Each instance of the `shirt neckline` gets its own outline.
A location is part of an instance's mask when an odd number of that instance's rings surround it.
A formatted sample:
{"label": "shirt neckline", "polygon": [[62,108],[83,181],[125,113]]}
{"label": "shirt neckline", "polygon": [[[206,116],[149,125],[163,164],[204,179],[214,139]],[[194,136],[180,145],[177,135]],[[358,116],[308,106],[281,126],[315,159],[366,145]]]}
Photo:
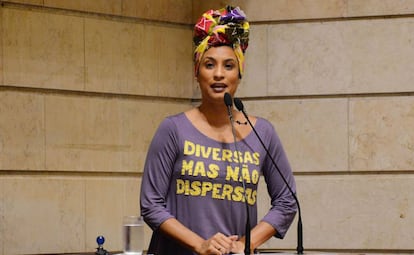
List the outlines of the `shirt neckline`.
{"label": "shirt neckline", "polygon": [[[184,111],[182,114],[183,115],[185,120],[193,130],[194,130],[199,134],[213,142],[223,144],[229,145],[235,143],[233,142],[225,142],[219,141],[207,135],[202,132],[193,124],[185,113]],[[254,131],[252,130],[250,130],[250,131],[246,136],[241,139],[236,141],[238,143],[242,143],[246,141],[252,136]],[[260,119],[261,118],[256,117],[256,122],[254,126],[256,128]]]}

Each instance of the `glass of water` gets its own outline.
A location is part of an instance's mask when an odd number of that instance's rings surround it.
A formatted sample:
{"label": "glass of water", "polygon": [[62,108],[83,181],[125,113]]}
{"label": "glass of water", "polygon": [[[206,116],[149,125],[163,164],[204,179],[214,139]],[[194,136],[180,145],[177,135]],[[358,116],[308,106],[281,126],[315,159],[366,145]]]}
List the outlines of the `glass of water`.
{"label": "glass of water", "polygon": [[123,250],[124,254],[129,255],[142,255],[144,246],[144,222],[141,216],[123,216]]}

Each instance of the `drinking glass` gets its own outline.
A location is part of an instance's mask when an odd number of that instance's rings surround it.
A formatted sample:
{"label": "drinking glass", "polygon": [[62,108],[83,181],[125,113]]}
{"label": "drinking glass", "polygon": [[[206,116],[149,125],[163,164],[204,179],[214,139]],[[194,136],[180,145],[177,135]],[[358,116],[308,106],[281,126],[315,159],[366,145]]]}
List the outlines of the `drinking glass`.
{"label": "drinking glass", "polygon": [[123,216],[123,250],[124,254],[129,255],[142,255],[144,246],[144,222],[141,216]]}

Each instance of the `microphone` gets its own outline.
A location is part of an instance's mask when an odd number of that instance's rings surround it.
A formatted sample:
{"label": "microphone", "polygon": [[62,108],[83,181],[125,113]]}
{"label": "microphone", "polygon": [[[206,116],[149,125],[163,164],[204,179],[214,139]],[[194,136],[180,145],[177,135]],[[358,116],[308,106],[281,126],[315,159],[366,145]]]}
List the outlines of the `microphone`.
{"label": "microphone", "polygon": [[282,178],[288,189],[292,195],[293,196],[298,208],[298,215],[297,236],[297,254],[303,254],[304,250],[303,245],[303,233],[302,220],[300,206],[299,201],[296,195],[296,194],[289,185],[286,179],[281,172],[279,168],[275,162],[269,151],[260,137],[249,119],[249,118],[242,102],[240,98],[234,98],[234,103],[237,109],[238,110],[242,112],[261,144],[266,151],[267,154],[271,160],[274,167],[275,167],[279,174]]}
{"label": "microphone", "polygon": [[[251,234],[250,219],[249,206],[248,206],[246,193],[245,191],[244,194],[246,209],[246,213],[245,240],[245,244],[244,255],[250,255],[251,253],[250,247],[251,241]],[[229,117],[232,129],[233,138],[234,140],[234,144],[236,152],[238,151],[237,147],[236,138],[235,127],[234,127],[232,111],[233,102],[232,98],[230,94],[226,92],[224,95],[224,102],[227,107]],[[242,184],[244,191],[246,190],[246,185],[243,177],[242,180]],[[239,167],[240,171],[242,169],[240,165],[240,159],[239,161]]]}
{"label": "microphone", "polygon": [[227,107],[228,113],[231,123],[232,125],[233,123],[233,119],[232,110],[233,102],[232,98],[230,94],[226,92],[224,95],[224,102]]}

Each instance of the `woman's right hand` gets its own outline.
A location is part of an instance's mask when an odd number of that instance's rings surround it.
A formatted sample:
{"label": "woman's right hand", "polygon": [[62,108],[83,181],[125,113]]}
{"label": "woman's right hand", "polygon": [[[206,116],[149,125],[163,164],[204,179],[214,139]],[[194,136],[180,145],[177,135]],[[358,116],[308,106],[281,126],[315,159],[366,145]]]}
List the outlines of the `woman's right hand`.
{"label": "woman's right hand", "polygon": [[201,255],[221,255],[230,253],[230,252],[233,248],[233,242],[237,240],[239,236],[235,235],[231,236],[227,236],[221,233],[217,233],[211,237],[207,240],[201,243],[200,247],[196,250],[197,253]]}

